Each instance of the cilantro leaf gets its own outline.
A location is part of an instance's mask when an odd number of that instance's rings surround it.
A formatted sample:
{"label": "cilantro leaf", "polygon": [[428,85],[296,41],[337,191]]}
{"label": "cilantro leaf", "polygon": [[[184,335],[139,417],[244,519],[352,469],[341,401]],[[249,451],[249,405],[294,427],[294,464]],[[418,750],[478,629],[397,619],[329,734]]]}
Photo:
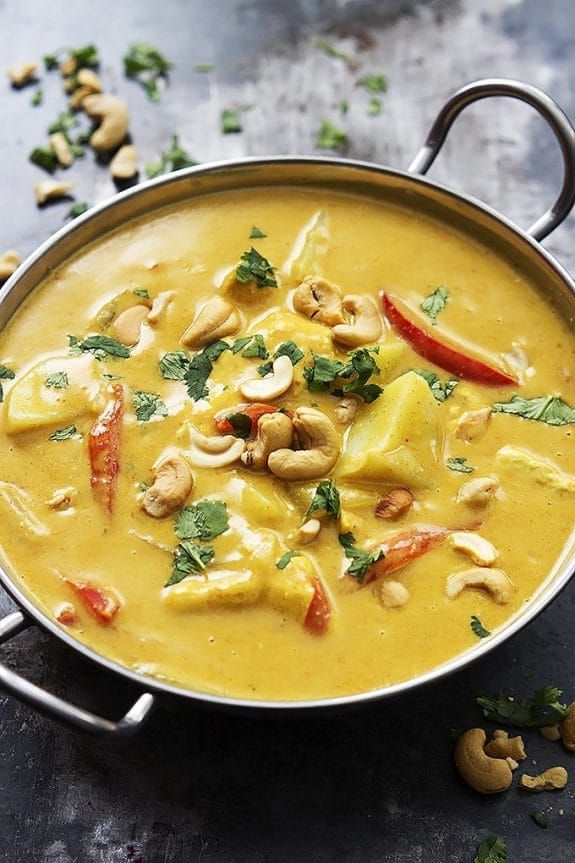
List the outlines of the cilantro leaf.
{"label": "cilantro leaf", "polygon": [[269,353],[265,345],[263,336],[260,334],[256,334],[250,337],[251,340],[249,344],[242,353],[242,356],[246,358],[253,358],[268,359]]}
{"label": "cilantro leaf", "polygon": [[449,379],[443,384],[439,377],[433,372],[429,370],[413,370],[418,375],[423,378],[427,382],[434,397],[438,402],[443,403],[453,392],[456,387],[460,382],[455,379]]}
{"label": "cilantro leaf", "polygon": [[57,430],[49,436],[49,440],[54,441],[61,441],[66,440],[72,438],[77,434],[77,430],[75,425],[71,425]]}
{"label": "cilantro leaf", "polygon": [[492,411],[510,414],[516,414],[524,418],[542,422],[552,426],[558,426],[575,423],[575,409],[566,404],[559,396],[544,396],[528,399],[515,395],[507,402],[494,403]]}
{"label": "cilantro leaf", "polygon": [[237,412],[226,415],[226,419],[232,427],[232,432],[235,436],[246,440],[251,436],[252,430],[252,419],[245,413]]}
{"label": "cilantro leaf", "polygon": [[467,474],[473,472],[475,468],[467,464],[467,457],[451,457],[447,459],[446,467],[453,471]]}
{"label": "cilantro leaf", "polygon": [[35,107],[41,105],[43,101],[43,89],[38,87],[34,93],[31,100],[30,104]]}
{"label": "cilantro leaf", "polygon": [[76,354],[84,352],[91,352],[99,361],[108,357],[130,358],[130,349],[116,340],[106,335],[99,335],[88,336],[85,340],[81,340],[74,336],[68,336],[71,353]]}
{"label": "cilantro leaf", "polygon": [[254,225],[251,230],[251,232],[249,236],[250,239],[254,239],[265,238],[268,236],[258,228],[258,227]]}
{"label": "cilantro leaf", "polygon": [[481,843],[474,859],[474,863],[507,863],[507,846],[503,839],[497,835],[493,835]]}
{"label": "cilantro leaf", "polygon": [[184,540],[176,546],[174,553],[173,568],[171,576],[164,586],[167,587],[180,582],[191,573],[203,571],[208,563],[212,561],[215,553],[213,547],[208,545],[199,546],[188,540]]}
{"label": "cilantro leaf", "polygon": [[4,380],[10,380],[15,378],[15,372],[11,369],[0,363],[0,403],[2,403],[4,398],[4,394],[3,387],[1,381]]}
{"label": "cilantro leaf", "polygon": [[165,78],[173,65],[152,44],[145,42],[136,42],[131,45],[128,52],[123,59],[125,75],[141,84],[151,102],[160,100],[161,91],[158,82]]}
{"label": "cilantro leaf", "polygon": [[376,97],[371,98],[367,108],[366,112],[368,116],[377,116],[381,114],[383,109],[383,105],[382,100]]}
{"label": "cilantro leaf", "polygon": [[358,83],[370,92],[377,93],[385,93],[388,89],[388,83],[385,75],[379,73],[361,78]]}
{"label": "cilantro leaf", "polygon": [[68,212],[68,218],[76,218],[84,213],[89,209],[89,205],[84,202],[75,202],[70,208]]}
{"label": "cilantro leaf", "polygon": [[482,710],[485,717],[499,724],[518,727],[539,727],[559,723],[568,714],[568,707],[559,701],[563,691],[553,686],[547,686],[536,691],[532,697],[511,700],[504,692],[495,697],[489,697],[479,696],[475,701]]}
{"label": "cilantro leaf", "polygon": [[29,154],[29,159],[31,162],[49,173],[53,173],[58,168],[59,164],[57,157],[51,147],[37,147]]}
{"label": "cilantro leaf", "polygon": [[207,346],[190,360],[189,364],[184,374],[184,379],[186,382],[189,396],[194,400],[197,401],[207,397],[209,393],[206,383],[213,369],[213,362],[219,358],[223,352],[229,349],[229,344],[221,339]]}
{"label": "cilantro leaf", "polygon": [[280,356],[288,356],[293,366],[297,365],[304,356],[304,352],[291,340],[281,343],[276,349],[274,353],[274,358],[278,358]]}
{"label": "cilantro leaf", "polygon": [[164,379],[173,380],[183,380],[190,364],[190,359],[186,352],[182,350],[178,350],[164,355],[159,362],[159,367]]}
{"label": "cilantro leaf", "polygon": [[132,396],[132,406],[136,414],[138,422],[147,422],[154,416],[158,416],[163,417],[167,416],[167,409],[165,403],[161,400],[159,395],[148,392],[134,390]]}
{"label": "cilantro leaf", "polygon": [[71,111],[66,111],[61,113],[60,113],[56,120],[48,128],[48,134],[63,133],[69,143],[70,143],[69,131],[80,123],[77,114]]}
{"label": "cilantro leaf", "polygon": [[355,545],[356,540],[352,533],[339,534],[339,541],[344,549],[346,557],[353,560],[346,572],[361,584],[364,582],[369,567],[385,557],[384,553],[381,549],[371,552],[367,552],[356,548]]}
{"label": "cilantro leaf", "polygon": [[313,365],[304,367],[304,377],[308,384],[309,392],[316,393],[326,392],[345,367],[345,364],[339,360],[321,356],[316,353],[312,350]]}
{"label": "cilantro leaf", "polygon": [[176,535],[182,540],[198,538],[202,540],[211,540],[227,531],[229,527],[226,504],[218,500],[203,500],[194,505],[184,507],[176,517],[175,526]]}
{"label": "cilantro leaf", "polygon": [[148,163],[144,169],[148,178],[153,178],[165,173],[170,173],[185,168],[197,165],[198,163],[194,161],[184,148],[180,145],[179,136],[174,134],[172,137],[169,149],[161,154],[159,161],[155,163]]}
{"label": "cilantro leaf", "polygon": [[344,148],[347,143],[348,139],[347,133],[338,128],[329,121],[324,119],[322,123],[316,139],[316,147],[322,149],[329,149],[336,150]]}
{"label": "cilantro leaf", "polygon": [[149,299],[150,298],[149,291],[146,289],[135,289],[134,291],[133,289],[133,294],[140,297]]}
{"label": "cilantro leaf", "polygon": [[47,376],[45,380],[45,386],[54,388],[59,389],[64,389],[69,387],[69,381],[68,376],[66,372],[57,372]]}
{"label": "cilantro leaf", "polygon": [[315,41],[317,47],[325,54],[330,57],[341,60],[347,63],[350,63],[350,56],[335,48],[333,45],[323,38],[317,37]]}
{"label": "cilantro leaf", "polygon": [[332,480],[323,480],[318,485],[311,503],[306,514],[306,519],[310,517],[314,512],[325,512],[325,514],[334,518],[339,518],[341,509],[339,492]]}
{"label": "cilantro leaf", "polygon": [[448,299],[448,292],[446,287],[442,286],[438,286],[435,291],[428,296],[420,303],[420,307],[431,320],[433,325],[436,325],[437,321],[436,319],[438,314],[446,307]]}
{"label": "cilantro leaf", "polygon": [[471,628],[474,634],[479,638],[485,638],[490,636],[491,632],[485,628],[478,617],[474,615],[472,615],[470,623]]}
{"label": "cilantro leaf", "polygon": [[277,280],[274,275],[275,269],[265,257],[263,256],[252,246],[249,251],[243,253],[235,272],[235,277],[236,281],[246,284],[255,281],[258,288],[269,287],[277,287]]}
{"label": "cilantro leaf", "polygon": [[332,391],[332,395],[354,394],[363,398],[366,403],[372,403],[384,390],[378,385],[367,381],[372,374],[377,374],[380,370],[370,351],[364,348],[358,348],[352,352],[350,360],[346,363],[317,355],[312,350],[313,366],[304,368],[304,377],[307,381],[310,392],[318,393],[327,391],[336,378],[342,378],[347,380],[343,387]]}
{"label": "cilantro leaf", "polygon": [[96,68],[99,66],[100,62],[98,50],[94,44],[88,44],[84,46],[76,49],[68,49],[68,53],[71,58],[75,60],[78,67],[84,67]]}
{"label": "cilantro leaf", "polygon": [[243,131],[241,120],[240,111],[246,109],[238,108],[224,108],[221,113],[221,130],[223,134],[238,133]]}
{"label": "cilantro leaf", "polygon": [[293,557],[300,556],[302,555],[298,552],[294,551],[286,551],[275,564],[278,569],[281,570],[285,569]]}

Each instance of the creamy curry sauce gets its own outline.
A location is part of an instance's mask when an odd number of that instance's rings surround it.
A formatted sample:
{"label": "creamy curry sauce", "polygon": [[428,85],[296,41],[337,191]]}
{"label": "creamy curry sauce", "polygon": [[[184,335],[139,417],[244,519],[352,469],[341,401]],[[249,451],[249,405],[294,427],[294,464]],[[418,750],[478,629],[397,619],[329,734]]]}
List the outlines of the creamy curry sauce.
{"label": "creamy curry sauce", "polygon": [[[93,245],[57,270],[32,294],[0,336],[0,358],[4,371],[1,413],[0,542],[4,558],[37,604],[84,644],[132,669],[192,689],[238,697],[292,700],[345,695],[393,684],[427,671],[477,644],[472,615],[492,634],[531,599],[558,559],[572,529],[575,487],[574,406],[574,340],[566,325],[524,275],[473,238],[401,208],[323,191],[256,189],[197,200],[132,223]],[[262,400],[282,410],[283,435],[298,427],[286,461],[318,442],[309,438],[309,422],[322,437],[323,472],[310,478],[280,478],[269,469],[244,465],[253,443],[219,442],[223,430],[250,436],[241,388],[282,345],[292,341],[304,355],[292,368],[293,381],[282,395]],[[184,380],[166,379],[158,363],[178,350],[163,369],[198,381],[189,363],[202,348],[183,346],[182,336],[208,301],[225,296],[240,324],[223,339],[231,346],[251,333],[264,337],[213,359],[207,398],[193,399]],[[186,500],[159,501],[171,511],[149,515],[144,506],[158,464],[169,455],[194,478]],[[495,369],[504,383],[473,382],[435,363],[438,342],[471,359],[471,376],[480,368]],[[118,317],[136,304],[136,338],[127,358],[102,353],[88,336],[126,337]],[[238,261],[253,246],[275,270],[266,274],[277,286],[258,287],[247,259],[236,280]],[[306,375],[318,377],[317,356],[336,361],[347,376],[325,383],[325,392],[310,391]],[[541,418],[484,409],[515,397],[561,396],[562,401],[511,403]],[[343,344],[317,312],[326,291],[343,323]],[[367,343],[354,328],[365,322],[348,295],[369,297]],[[488,565],[478,568],[470,556],[469,535],[486,539],[477,552]],[[316,517],[322,527],[306,545],[298,529]],[[386,495],[402,488],[404,512],[386,508]],[[350,373],[350,340],[358,339],[360,373]],[[320,482],[329,502],[306,515]],[[235,445],[235,462],[210,468],[222,446],[229,455]],[[263,342],[269,358],[242,356],[246,347]],[[374,401],[338,395],[346,384]],[[465,587],[456,576],[480,569]],[[255,225],[265,237],[249,238]],[[286,467],[281,452],[273,464]],[[433,342],[422,347],[420,332]],[[381,291],[389,298],[384,315]]]}

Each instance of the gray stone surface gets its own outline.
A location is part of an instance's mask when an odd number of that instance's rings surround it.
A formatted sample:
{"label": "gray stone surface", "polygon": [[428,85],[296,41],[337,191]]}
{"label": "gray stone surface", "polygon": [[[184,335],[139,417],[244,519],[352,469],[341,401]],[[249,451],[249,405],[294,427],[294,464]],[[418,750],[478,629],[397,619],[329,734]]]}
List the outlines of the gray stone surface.
{"label": "gray stone surface", "polygon": [[[480,799],[461,784],[452,766],[449,726],[466,727],[478,719],[472,696],[504,688],[522,693],[552,682],[575,694],[575,588],[570,587],[525,631],[486,660],[442,684],[395,701],[352,711],[278,720],[222,715],[167,703],[137,738],[120,747],[70,733],[0,696],[0,859],[15,863],[122,863],[126,861],[228,863],[332,863],[468,863],[482,839],[495,832],[507,838],[510,863],[567,863],[575,858],[574,792],[526,799],[515,790],[493,799]],[[68,45],[96,42],[104,59],[103,80],[130,103],[134,138],[145,161],[153,159],[176,131],[198,161],[253,154],[313,152],[316,131],[324,115],[348,128],[348,155],[404,167],[416,151],[437,108],[451,91],[470,79],[490,75],[520,77],[544,87],[574,115],[575,26],[570,0],[501,0],[446,2],[342,0],[162,0],[101,0],[96,4],[58,0],[0,0],[0,67]],[[526,106],[494,101],[473,107],[461,118],[432,174],[440,181],[489,201],[524,226],[545,208],[559,182],[558,154],[549,132]],[[48,79],[44,107],[30,108],[31,88],[18,93],[0,85],[0,246],[28,253],[61,225],[68,207],[63,203],[38,211],[31,192],[39,173],[25,158],[31,148],[44,140],[45,128],[63,105],[58,82]],[[79,703],[116,716],[134,695],[129,687],[92,668],[42,634],[31,631],[2,648],[2,659],[26,676]],[[133,38],[154,41],[177,65],[161,104],[149,105],[138,86],[123,79],[120,56]],[[357,56],[361,72],[384,70],[391,82],[381,117],[366,117],[366,95],[353,84],[358,74],[318,52],[313,39],[320,32]],[[77,199],[96,202],[114,193],[108,175],[89,156],[69,172],[77,182]],[[571,217],[546,243],[563,264],[574,269],[575,217]],[[218,112],[229,104],[252,104],[241,135],[220,136]],[[528,735],[529,754],[542,768],[571,759],[534,733]],[[541,831],[528,816],[535,809],[546,811],[551,829]],[[192,66],[205,61],[216,64],[211,76],[195,74]],[[349,115],[341,121],[334,106],[343,99],[350,101]],[[2,595],[0,608],[8,611],[11,603]]]}

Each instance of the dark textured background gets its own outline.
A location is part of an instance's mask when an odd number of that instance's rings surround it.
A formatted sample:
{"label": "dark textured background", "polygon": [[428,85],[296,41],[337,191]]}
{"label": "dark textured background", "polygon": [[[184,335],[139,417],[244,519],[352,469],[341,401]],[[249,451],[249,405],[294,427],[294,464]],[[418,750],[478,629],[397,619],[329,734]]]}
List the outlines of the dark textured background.
{"label": "dark textured background", "polygon": [[[157,711],[141,735],[121,747],[71,734],[7,698],[0,697],[0,860],[60,863],[173,863],[280,863],[344,861],[355,863],[472,863],[478,842],[498,832],[508,841],[510,863],[575,861],[574,792],[526,798],[516,791],[484,800],[463,787],[452,766],[448,729],[477,723],[474,695],[506,687],[521,693],[552,681],[575,695],[575,587],[571,587],[529,628],[480,664],[434,688],[352,712],[279,720],[224,716],[171,704]],[[466,81],[486,75],[518,76],[546,88],[574,116],[575,18],[571,0],[503,0],[448,2],[336,0],[122,0],[88,3],[70,0],[0,0],[0,67],[65,46],[94,41],[101,50],[105,85],[129,101],[134,137],[144,162],[154,158],[176,131],[195,158],[202,161],[251,154],[313,152],[316,131],[324,115],[340,123],[334,104],[348,98],[349,155],[404,167],[418,147],[435,112],[451,91]],[[488,201],[525,226],[546,207],[559,182],[558,153],[548,131],[526,106],[497,101],[474,106],[460,119],[432,175]],[[44,139],[46,126],[64,105],[57,75],[45,81],[46,104],[30,108],[31,88],[17,94],[0,85],[0,247],[29,252],[62,224],[69,205],[59,203],[42,212],[35,207],[31,187],[41,173],[26,161],[27,152]],[[58,644],[32,630],[1,650],[9,666],[76,702],[117,716],[134,695],[128,686],[94,670]],[[150,39],[177,65],[160,105],[149,104],[136,84],[123,79],[120,60],[129,41]],[[344,65],[319,53],[312,40],[320,32],[357,55],[361,73],[383,70],[391,82],[381,117],[365,117],[366,96]],[[98,202],[114,192],[107,175],[89,156],[68,172],[77,181],[77,199]],[[575,269],[575,218],[571,217],[546,243],[563,264]],[[559,762],[569,766],[569,756],[534,733],[527,735],[529,753],[541,769]],[[222,106],[248,103],[243,135],[220,136],[217,120]],[[546,811],[551,829],[541,831],[528,816],[535,808]],[[213,75],[194,74],[194,64],[214,62]],[[12,607],[3,595],[1,609]]]}

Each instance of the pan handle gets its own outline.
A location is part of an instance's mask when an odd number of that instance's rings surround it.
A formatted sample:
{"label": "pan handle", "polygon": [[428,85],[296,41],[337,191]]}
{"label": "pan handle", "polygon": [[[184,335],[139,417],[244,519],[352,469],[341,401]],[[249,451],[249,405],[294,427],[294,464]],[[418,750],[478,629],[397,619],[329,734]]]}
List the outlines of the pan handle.
{"label": "pan handle", "polygon": [[408,169],[412,173],[426,174],[439,152],[453,123],[462,110],[474,102],[488,97],[507,96],[523,101],[535,108],[552,129],[561,148],[564,166],[563,183],[559,194],[553,205],[528,228],[527,233],[536,240],[541,241],[553,231],[567,216],[575,203],[575,131],[567,116],[554,100],[544,92],[533,85],[509,79],[492,78],[479,80],[466,85],[454,93],[440,111],[431,128],[424,145],[418,153]]}
{"label": "pan handle", "polygon": [[[154,704],[154,696],[150,693],[143,693],[124,716],[116,722],[99,716],[67,702],[30,682],[0,663],[0,688],[46,715],[69,726],[98,736],[117,737],[128,737],[134,734],[148,717]],[[33,625],[33,621],[18,610],[0,620],[0,645]]]}

